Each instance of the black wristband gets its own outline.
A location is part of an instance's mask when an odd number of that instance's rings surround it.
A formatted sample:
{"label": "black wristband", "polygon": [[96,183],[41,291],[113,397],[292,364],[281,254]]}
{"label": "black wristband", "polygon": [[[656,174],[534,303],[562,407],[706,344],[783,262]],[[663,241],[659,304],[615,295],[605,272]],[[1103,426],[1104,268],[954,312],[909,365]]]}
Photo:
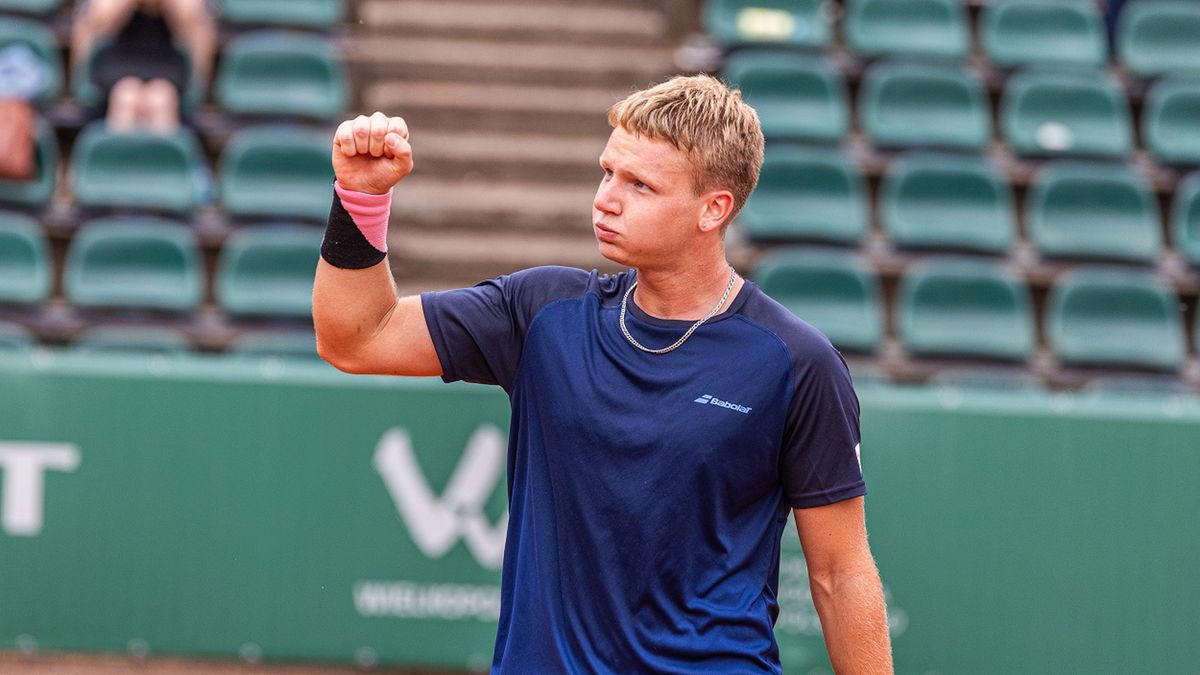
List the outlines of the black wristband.
{"label": "black wristband", "polygon": [[386,252],[380,251],[370,244],[343,205],[339,196],[335,191],[326,230],[321,246],[321,257],[331,265],[344,269],[362,269],[374,266],[386,257]]}

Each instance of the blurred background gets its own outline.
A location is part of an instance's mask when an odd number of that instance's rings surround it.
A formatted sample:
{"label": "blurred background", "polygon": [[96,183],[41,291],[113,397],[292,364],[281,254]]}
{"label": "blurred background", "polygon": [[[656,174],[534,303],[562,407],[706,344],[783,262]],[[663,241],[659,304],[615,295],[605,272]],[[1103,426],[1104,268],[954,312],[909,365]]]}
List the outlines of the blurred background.
{"label": "blurred background", "polygon": [[[869,529],[887,590],[898,673],[1193,672],[1200,655],[1188,629],[1200,624],[1200,492],[1200,311],[1200,3],[1192,0],[567,0],[0,0],[0,672],[319,672],[350,670],[480,671],[490,662],[503,542],[505,397],[489,388],[343,376],[317,359],[310,320],[312,277],[331,196],[330,136],[340,120],[379,110],[409,121],[416,169],[395,191],[388,256],[401,294],[457,287],[538,264],[616,270],[597,254],[589,219],[611,103],[680,72],[711,72],[741,90],[760,116],[768,144],[759,187],[727,235],[736,268],[830,338],[850,362],[862,404]],[[791,530],[784,541],[778,633],[786,672],[828,672],[801,556]],[[475,462],[487,478],[465,502],[443,488]]]}

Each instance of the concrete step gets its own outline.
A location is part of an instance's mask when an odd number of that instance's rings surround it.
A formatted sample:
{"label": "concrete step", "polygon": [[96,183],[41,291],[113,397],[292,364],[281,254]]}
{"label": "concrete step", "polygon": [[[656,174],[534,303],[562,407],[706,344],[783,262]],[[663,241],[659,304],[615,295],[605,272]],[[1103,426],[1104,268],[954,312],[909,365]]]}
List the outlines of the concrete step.
{"label": "concrete step", "polygon": [[405,232],[394,232],[389,239],[389,258],[401,292],[415,292],[422,285],[446,287],[469,286],[481,280],[540,265],[561,265],[615,272],[623,268],[599,255],[595,239],[590,236],[542,234],[533,237],[528,233],[499,230],[484,238],[475,233],[456,229],[447,231],[413,229]]}
{"label": "concrete step", "polygon": [[633,88],[584,86],[519,86],[499,84],[422,81],[392,81],[368,82],[363,92],[362,112],[380,111],[405,117],[415,135],[419,129],[467,129],[607,137],[609,130],[606,117],[608,108],[629,93]]}
{"label": "concrete step", "polygon": [[523,1],[516,4],[462,0],[371,0],[361,4],[358,11],[364,34],[433,37],[484,38],[508,40],[557,40],[565,43],[607,46],[648,46],[661,43],[668,27],[662,13],[636,5],[583,5]]}
{"label": "concrete step", "polygon": [[475,175],[490,180],[519,181],[543,181],[549,183],[572,183],[579,185],[599,180],[601,175],[597,160],[607,139],[603,136],[569,136],[529,133],[480,132],[476,131],[459,132],[439,129],[425,130],[411,127],[416,166],[422,176],[455,179]]}
{"label": "concrete step", "polygon": [[456,179],[422,175],[419,162],[413,173],[396,187],[392,210],[392,231],[403,232],[410,228],[421,229],[457,227],[461,229],[473,229],[482,240],[502,231],[530,233],[547,232],[592,237],[591,208],[597,183],[578,184],[574,183],[549,184],[532,181],[500,180],[489,177],[483,173],[465,175]]}
{"label": "concrete step", "polygon": [[673,70],[671,47],[663,46],[608,49],[559,41],[504,41],[404,36],[374,36],[366,35],[348,44],[345,55],[358,76],[368,80],[390,78],[409,80],[447,80],[468,82],[576,86],[580,84],[641,87],[663,79]]}

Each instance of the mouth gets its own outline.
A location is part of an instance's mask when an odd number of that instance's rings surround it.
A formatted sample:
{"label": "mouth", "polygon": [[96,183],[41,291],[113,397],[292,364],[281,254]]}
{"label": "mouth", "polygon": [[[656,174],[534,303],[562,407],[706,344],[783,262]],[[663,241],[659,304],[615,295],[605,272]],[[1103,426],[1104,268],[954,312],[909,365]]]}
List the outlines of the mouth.
{"label": "mouth", "polygon": [[595,222],[594,225],[594,230],[598,239],[605,240],[611,240],[615,238],[618,233],[610,228],[599,222]]}

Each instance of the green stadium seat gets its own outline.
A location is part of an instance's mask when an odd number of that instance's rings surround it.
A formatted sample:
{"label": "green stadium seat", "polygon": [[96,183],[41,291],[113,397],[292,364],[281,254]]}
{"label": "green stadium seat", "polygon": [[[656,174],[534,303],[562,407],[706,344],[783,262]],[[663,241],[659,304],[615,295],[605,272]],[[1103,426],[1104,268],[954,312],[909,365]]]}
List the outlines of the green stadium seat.
{"label": "green stadium seat", "polygon": [[1135,75],[1150,77],[1173,72],[1200,71],[1200,51],[1196,39],[1200,32],[1200,5],[1192,0],[1142,0],[1126,4],[1119,19],[1116,34],[1116,49],[1121,62]]}
{"label": "green stadium seat", "polygon": [[766,151],[758,185],[737,218],[739,225],[750,239],[767,241],[812,240],[851,244],[857,243],[867,230],[868,208],[864,179],[848,157],[839,151],[781,146],[769,146]]}
{"label": "green stadium seat", "polygon": [[221,0],[220,5],[220,18],[228,23],[242,25],[273,25],[318,28],[332,28],[342,21],[344,13],[344,0],[290,0],[283,2],[276,0]]}
{"label": "green stadium seat", "polygon": [[219,106],[230,113],[281,116],[291,115],[320,119],[328,119],[341,115],[347,104],[346,76],[336,48],[329,39],[318,36],[273,32],[261,32],[243,35],[231,41],[224,49],[214,91]]}
{"label": "green stadium seat", "polygon": [[1037,391],[1044,390],[1045,386],[1037,376],[1030,372],[1009,368],[985,367],[964,367],[939,370],[930,377],[929,384],[942,387],[978,391]]}
{"label": "green stadium seat", "polygon": [[35,143],[35,156],[36,176],[30,181],[21,181],[0,179],[0,202],[27,207],[44,207],[48,204],[54,192],[59,164],[59,148],[54,130],[44,119],[38,119]]}
{"label": "green stadium seat", "polygon": [[[1160,162],[1171,164],[1200,164],[1200,78],[1189,78],[1163,79],[1152,86],[1146,97],[1142,118],[1142,132],[1145,145]],[[1196,47],[1200,50],[1200,40]]]}
{"label": "green stadium seat", "polygon": [[39,226],[32,218],[12,212],[0,212],[0,303],[25,304],[36,304],[42,302],[49,296],[51,276],[48,247]]}
{"label": "green stadium seat", "polygon": [[62,0],[0,0],[0,12],[14,12],[35,15],[47,15],[59,9],[63,4]]}
{"label": "green stadium seat", "polygon": [[220,306],[231,315],[244,316],[310,317],[313,280],[323,233],[319,228],[265,226],[239,230],[228,239],[221,253],[216,282],[217,295]]}
{"label": "green stadium seat", "polygon": [[1012,68],[1036,64],[1078,66],[1099,68],[1106,64],[1108,57],[1107,39],[1103,18],[1091,0],[1072,0],[1056,2],[1041,0],[1004,0],[985,4],[982,12],[980,30],[983,51],[992,63],[1003,68]]}
{"label": "green stadium seat", "polygon": [[979,81],[959,67],[893,62],[879,62],[867,70],[859,94],[859,118],[864,130],[874,144],[880,146],[934,146],[979,150],[985,146],[991,135],[990,114],[986,95]]}
{"label": "green stadium seat", "polygon": [[192,230],[181,224],[156,218],[127,217],[96,219],[84,224],[71,242],[64,270],[64,285],[67,298],[76,306],[88,308],[122,308],[178,311],[192,311],[200,304],[203,284],[197,240]]}
{"label": "green stadium seat", "polygon": [[724,77],[730,85],[741,90],[746,100],[758,113],[764,134],[768,138],[795,138],[837,142],[848,130],[848,115],[845,82],[833,66],[819,58],[779,52],[741,51],[730,56],[725,64]]}
{"label": "green stadium seat", "polygon": [[[79,59],[71,76],[71,93],[76,102],[87,108],[99,107],[103,94],[93,81],[92,74],[96,62],[105,51],[111,47],[111,41],[105,38],[98,38],[86,59]],[[196,113],[203,103],[208,83],[191,76],[187,85],[187,91],[183,92],[181,107],[189,113]],[[183,60],[187,68],[191,71],[191,61],[190,52],[176,44],[175,50]]]}
{"label": "green stadium seat", "polygon": [[969,33],[966,15],[960,0],[849,0],[844,27],[846,41],[855,52],[864,56],[891,56],[902,55],[945,58],[959,60],[968,56]]}
{"label": "green stadium seat", "polygon": [[1045,323],[1050,344],[1063,361],[1071,364],[1105,366],[1132,366],[1163,370],[1177,370],[1187,356],[1178,298],[1173,290],[1147,271],[1118,268],[1083,268],[1065,273],[1051,289],[1047,304]]}
{"label": "green stadium seat", "polygon": [[717,41],[727,46],[749,44],[786,44],[817,48],[828,47],[832,36],[832,29],[826,13],[824,0],[708,0],[704,3],[702,19],[705,29]]}
{"label": "green stadium seat", "polygon": [[1103,258],[1148,262],[1156,260],[1163,248],[1161,217],[1157,200],[1151,188],[1140,174],[1128,167],[1065,161],[1045,164],[1034,176],[1026,201],[1026,222],[1027,234],[1041,253],[1050,257]]}
{"label": "green stadium seat", "polygon": [[1107,375],[1090,379],[1084,386],[1084,392],[1091,394],[1117,397],[1166,396],[1184,396],[1193,394],[1192,390],[1181,380],[1172,376],[1144,375]]}
{"label": "green stadium seat", "polygon": [[909,153],[894,160],[888,168],[881,185],[880,218],[890,240],[900,248],[934,248],[963,249],[1000,254],[1006,253],[1015,241],[1016,222],[1011,189],[997,169],[984,158],[925,153]]}
{"label": "green stadium seat", "polygon": [[230,346],[230,355],[257,358],[261,357],[290,358],[319,360],[315,338],[313,332],[291,331],[262,331],[251,331],[243,334]]}
{"label": "green stadium seat", "polygon": [[902,278],[898,295],[897,326],[902,341],[909,351],[917,355],[968,356],[1023,361],[1031,356],[1034,348],[1034,324],[1031,299],[1025,284],[998,264],[978,259],[926,259],[914,265]]}
{"label": "green stadium seat", "polygon": [[99,353],[126,352],[156,354],[167,356],[179,355],[191,351],[191,344],[186,335],[176,329],[150,326],[101,326],[86,330],[74,339],[71,344],[71,349],[78,352]]}
{"label": "green stadium seat", "polygon": [[202,155],[198,141],[192,132],[184,128],[168,136],[146,132],[128,133],[112,133],[100,121],[88,125],[76,140],[72,155],[72,188],[76,202],[83,207],[143,208],[182,213],[190,212],[201,203],[203,185],[199,173]]}
{"label": "green stadium seat", "polygon": [[238,217],[297,218],[321,222],[327,219],[332,198],[334,177],[330,152],[331,134],[295,127],[268,125],[244,129],[230,140],[220,158],[219,176],[221,204],[229,214]]}
{"label": "green stadium seat", "polygon": [[1172,210],[1172,231],[1176,247],[1183,257],[1195,266],[1200,266],[1200,170],[1186,177],[1176,188]]}
{"label": "green stadium seat", "polygon": [[796,315],[825,334],[833,344],[842,349],[866,352],[874,351],[880,345],[883,335],[883,308],[879,281],[874,272],[857,257],[845,251],[821,249],[778,250],[766,257],[755,270],[754,279],[761,289]]}
{"label": "green stadium seat", "polygon": [[62,93],[63,77],[63,66],[56,38],[51,28],[41,21],[11,17],[0,17],[0,52],[14,45],[24,44],[43,66],[44,81],[37,96],[32,99],[35,103],[45,104],[55,99]]}
{"label": "green stadium seat", "polygon": [[0,321],[0,353],[23,352],[32,350],[36,344],[34,337],[28,329],[19,324]]}
{"label": "green stadium seat", "polygon": [[1040,156],[1075,155],[1122,158],[1132,150],[1132,136],[1129,105],[1119,84],[1115,79],[1102,73],[1060,72],[1030,70],[1019,73],[1010,78],[1002,96],[1000,117],[1005,138],[1019,154]]}

